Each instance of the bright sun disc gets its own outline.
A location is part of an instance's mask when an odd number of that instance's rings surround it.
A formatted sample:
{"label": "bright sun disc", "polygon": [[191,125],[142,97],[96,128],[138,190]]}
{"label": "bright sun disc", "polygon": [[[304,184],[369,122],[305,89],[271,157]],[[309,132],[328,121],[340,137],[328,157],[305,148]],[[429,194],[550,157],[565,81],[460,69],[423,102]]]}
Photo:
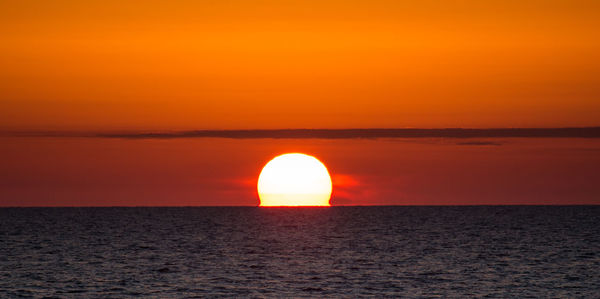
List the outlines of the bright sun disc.
{"label": "bright sun disc", "polygon": [[328,171],[324,164],[314,157],[299,153],[291,153],[278,156],[267,163],[260,174],[257,187],[260,200],[260,206],[330,206],[329,201],[332,191],[332,182]]}

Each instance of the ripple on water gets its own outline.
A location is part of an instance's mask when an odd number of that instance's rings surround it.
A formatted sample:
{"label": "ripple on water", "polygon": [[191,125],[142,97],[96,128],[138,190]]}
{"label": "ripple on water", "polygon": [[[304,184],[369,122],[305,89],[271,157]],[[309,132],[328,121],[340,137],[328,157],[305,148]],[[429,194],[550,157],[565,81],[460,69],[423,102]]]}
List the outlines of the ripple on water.
{"label": "ripple on water", "polygon": [[207,296],[240,297],[347,297],[376,296],[428,297],[435,296],[460,297],[595,297],[600,283],[600,207],[547,207],[521,206],[517,207],[336,207],[325,209],[298,208],[284,209],[240,208],[62,208],[0,209],[0,297],[176,297],[199,298]]}

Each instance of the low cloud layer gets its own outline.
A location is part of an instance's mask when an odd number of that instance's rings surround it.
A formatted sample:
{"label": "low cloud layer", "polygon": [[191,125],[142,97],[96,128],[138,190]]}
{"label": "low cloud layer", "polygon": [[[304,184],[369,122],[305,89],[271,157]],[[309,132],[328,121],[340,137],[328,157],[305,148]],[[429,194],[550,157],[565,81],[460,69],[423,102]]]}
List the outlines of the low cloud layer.
{"label": "low cloud layer", "polygon": [[306,139],[310,138],[325,139],[387,138],[431,138],[435,137],[456,138],[517,137],[540,138],[600,138],[600,127],[582,127],[578,128],[513,128],[479,129],[448,128],[444,129],[286,129],[264,130],[205,130],[162,132],[59,132],[38,131],[34,132],[5,132],[1,135],[8,136],[35,137],[81,137],[104,138],[119,138],[138,139],[147,138],[158,139],[181,138],[223,138],[240,139],[271,138],[280,139],[284,138],[295,139]]}

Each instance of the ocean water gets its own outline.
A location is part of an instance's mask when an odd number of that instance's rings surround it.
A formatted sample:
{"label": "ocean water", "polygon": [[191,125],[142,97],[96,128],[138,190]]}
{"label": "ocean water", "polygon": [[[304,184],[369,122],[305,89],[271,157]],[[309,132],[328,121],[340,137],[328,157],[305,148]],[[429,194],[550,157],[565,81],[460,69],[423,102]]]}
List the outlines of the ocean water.
{"label": "ocean water", "polygon": [[169,298],[232,297],[468,297],[597,298],[600,290],[600,206],[494,206],[408,207],[273,208],[243,207],[151,208],[0,208],[0,297],[112,298],[139,297]]}

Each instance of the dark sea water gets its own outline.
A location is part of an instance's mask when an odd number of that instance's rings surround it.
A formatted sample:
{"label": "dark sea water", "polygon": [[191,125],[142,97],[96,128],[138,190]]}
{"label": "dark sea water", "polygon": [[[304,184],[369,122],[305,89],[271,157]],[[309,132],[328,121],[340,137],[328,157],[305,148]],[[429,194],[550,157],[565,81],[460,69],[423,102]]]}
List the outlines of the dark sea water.
{"label": "dark sea water", "polygon": [[600,206],[478,206],[474,207],[343,207],[321,208],[258,208],[246,207],[212,208],[0,208],[0,297],[112,297],[247,297],[467,297],[598,298],[600,291]]}

